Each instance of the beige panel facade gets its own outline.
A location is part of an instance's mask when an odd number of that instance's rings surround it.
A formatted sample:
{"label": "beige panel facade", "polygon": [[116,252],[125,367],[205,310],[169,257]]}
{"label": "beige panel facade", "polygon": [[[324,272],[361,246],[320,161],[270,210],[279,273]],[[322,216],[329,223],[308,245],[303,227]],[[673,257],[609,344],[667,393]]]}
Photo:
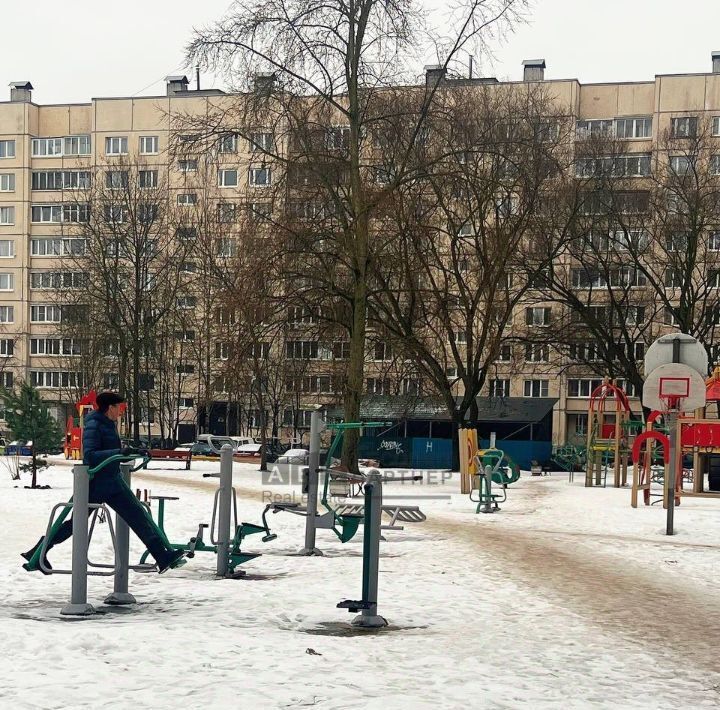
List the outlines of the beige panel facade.
{"label": "beige panel facade", "polygon": [[[31,306],[49,303],[48,295],[30,288],[30,271],[61,268],[62,258],[33,253],[33,240],[62,236],[61,225],[31,220],[31,207],[62,202],[63,191],[31,191],[32,170],[102,169],[116,158],[106,155],[106,138],[127,137],[129,156],[170,171],[172,190],[179,193],[200,189],[195,175],[178,172],[177,167],[166,165],[170,117],[182,113],[205,115],[208,105],[231,105],[238,97],[198,95],[189,91],[180,95],[127,98],[97,98],[86,104],[39,106],[30,102],[0,102],[0,141],[14,141],[14,155],[3,156],[0,142],[0,174],[14,175],[14,190],[0,191],[0,209],[5,218],[0,225],[0,274],[12,274],[6,290],[0,290],[0,319],[12,310],[12,322],[0,322],[0,338],[12,338],[15,342],[12,364],[4,369],[25,378],[30,368],[52,369],[54,358],[30,356],[29,338],[52,334],[52,325],[31,322]],[[659,76],[648,82],[581,85],[577,80],[544,81],[551,95],[576,121],[648,116],[653,118],[652,139],[633,140],[629,151],[650,151],[660,132],[669,129],[671,117],[704,111],[709,118],[720,114],[720,74]],[[557,444],[573,438],[580,429],[588,399],[568,396],[567,375],[526,363],[520,357],[512,366],[500,364],[494,378],[510,380],[509,396],[547,396],[560,398],[554,413],[554,436]],[[52,156],[31,155],[33,138],[64,138],[89,135],[91,147],[89,156]],[[221,158],[221,165],[238,168],[238,186],[225,189],[229,196],[251,195],[262,200],[263,189],[247,187],[247,172],[253,158],[243,143],[236,154]],[[138,156],[142,136],[158,136],[158,153]],[[58,393],[50,389],[44,391],[49,400],[58,399]],[[194,410],[186,410],[183,417],[192,420]],[[516,322],[522,323],[523,313],[517,313]],[[507,86],[518,88],[518,81]]]}

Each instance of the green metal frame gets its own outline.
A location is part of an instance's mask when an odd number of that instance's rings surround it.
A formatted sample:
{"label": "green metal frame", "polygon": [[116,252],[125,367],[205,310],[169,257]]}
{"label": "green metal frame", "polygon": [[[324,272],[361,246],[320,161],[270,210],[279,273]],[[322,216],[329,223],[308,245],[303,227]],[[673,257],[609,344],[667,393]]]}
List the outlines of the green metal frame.
{"label": "green metal frame", "polygon": [[[94,467],[88,470],[88,479],[93,480],[94,476],[109,464],[117,462],[127,462],[136,460],[139,457],[133,456],[124,456],[121,454],[116,454],[104,460]],[[73,506],[73,498],[71,497],[53,523],[48,536],[50,543],[61,526],[71,511]],[[36,551],[28,562],[24,567],[29,571],[34,571],[40,569],[39,565],[42,546],[38,546]],[[135,471],[142,467],[149,457],[143,457],[142,463],[131,470]],[[128,485],[122,480],[123,485]]]}
{"label": "green metal frame", "polygon": [[[266,533],[262,541],[269,541],[275,538],[267,527],[248,523],[243,523],[236,526],[235,533],[231,541],[228,554],[228,569],[230,573],[234,572],[236,567],[248,561],[259,557],[261,553],[248,553],[241,550],[242,541],[251,534]],[[206,543],[203,538],[203,531],[206,525],[200,525],[197,534],[186,543],[174,543],[169,540],[164,527],[165,519],[165,508],[166,498],[160,497],[158,501],[158,518],[157,523],[153,520],[167,546],[172,549],[186,551],[188,559],[194,557],[196,552],[209,552],[217,554],[217,545]],[[145,564],[150,553],[147,549],[140,558],[139,564]],[[152,521],[152,515],[148,510],[148,514]]]}
{"label": "green metal frame", "polygon": [[373,428],[392,426],[390,422],[341,422],[327,425],[327,428],[336,432],[327,453],[325,461],[325,475],[321,502],[325,509],[333,515],[334,524],[332,530],[343,544],[355,536],[363,519],[363,515],[341,515],[337,513],[337,509],[330,504],[329,488],[332,459],[342,442],[345,431],[350,429]]}
{"label": "green metal frame", "polygon": [[[489,503],[503,502],[507,499],[506,486],[518,481],[520,477],[520,467],[503,451],[496,448],[484,449],[481,460],[483,470],[474,475],[480,483],[478,489],[472,488],[469,495],[472,502],[477,502],[476,513],[480,513],[482,507]],[[484,466],[491,466],[493,470],[491,476],[493,482],[503,487],[503,494],[493,494],[488,491],[488,487],[484,472]],[[473,498],[473,490],[478,490],[478,499]]]}

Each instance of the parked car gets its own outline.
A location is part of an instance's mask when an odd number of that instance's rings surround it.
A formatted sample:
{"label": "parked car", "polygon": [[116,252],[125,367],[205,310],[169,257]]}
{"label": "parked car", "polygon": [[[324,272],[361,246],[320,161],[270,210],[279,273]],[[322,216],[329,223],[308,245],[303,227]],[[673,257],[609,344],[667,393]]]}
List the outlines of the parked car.
{"label": "parked car", "polygon": [[211,442],[219,450],[224,444],[230,444],[234,451],[237,449],[237,445],[233,438],[227,436],[207,434],[202,434],[197,436],[196,443],[201,443],[209,446]]}
{"label": "parked car", "polygon": [[179,445],[175,447],[174,451],[181,451],[186,452],[193,449],[191,448],[196,444],[192,443],[185,443]]}
{"label": "parked car", "polygon": [[277,464],[308,465],[309,457],[309,450],[300,448],[295,448],[293,449],[289,449],[282,454],[278,456],[275,462]]}
{"label": "parked car", "polygon": [[193,456],[205,456],[219,458],[219,453],[212,448],[209,444],[201,442],[197,442],[192,445],[191,450]]}

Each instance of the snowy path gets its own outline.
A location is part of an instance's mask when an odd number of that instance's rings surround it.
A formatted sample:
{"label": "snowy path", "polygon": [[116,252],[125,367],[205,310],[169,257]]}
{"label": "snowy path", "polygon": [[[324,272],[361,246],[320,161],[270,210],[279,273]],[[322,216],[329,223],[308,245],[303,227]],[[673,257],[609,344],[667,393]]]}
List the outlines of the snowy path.
{"label": "snowy path", "polygon": [[[246,707],[399,708],[692,708],[720,706],[720,679],[717,647],[720,631],[716,570],[720,569],[720,546],[713,544],[720,529],[720,502],[684,503],[677,515],[678,535],[670,540],[661,535],[663,512],[656,507],[632,511],[627,490],[586,490],[561,478],[520,480],[499,515],[479,516],[464,496],[413,501],[429,514],[427,522],[389,535],[381,549],[380,608],[396,629],[374,635],[348,636],[344,629],[351,616],[333,607],[339,599],[356,597],[360,587],[361,539],[342,545],[322,531],[317,536],[326,558],[288,557],[302,542],[303,519],[288,515],[270,516],[279,540],[266,546],[249,537],[247,547],[265,553],[247,566],[246,580],[215,581],[213,555],[199,556],[172,576],[134,575],[130,584],[141,602],[137,611],[67,623],[56,614],[68,595],[69,579],[26,574],[18,568],[18,554],[44,525],[50,502],[69,497],[69,470],[57,468],[52,491],[27,492],[0,481],[0,508],[12,534],[0,551],[1,653],[7,658],[0,688],[0,708],[169,708]],[[196,471],[136,473],[135,486],[182,497],[167,508],[171,537],[181,539],[194,533],[198,520],[207,521],[216,482]],[[260,476],[249,467],[237,466],[235,474],[241,520],[256,521],[262,509]],[[396,483],[388,492],[426,496],[447,490],[423,485],[408,492]],[[111,584],[108,579],[92,579],[90,598],[96,604]],[[97,541],[98,558],[110,547],[103,539]],[[53,564],[61,563],[66,550],[53,551]]]}

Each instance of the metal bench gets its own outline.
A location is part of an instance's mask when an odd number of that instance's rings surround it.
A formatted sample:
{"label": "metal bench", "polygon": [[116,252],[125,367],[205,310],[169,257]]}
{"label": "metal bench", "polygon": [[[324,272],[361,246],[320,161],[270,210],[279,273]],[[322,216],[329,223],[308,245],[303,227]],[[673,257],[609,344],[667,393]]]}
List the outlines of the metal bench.
{"label": "metal bench", "polygon": [[[382,505],[382,513],[389,518],[389,523],[380,527],[385,530],[404,530],[404,526],[396,523],[418,523],[426,521],[426,515],[422,512],[418,506],[392,505]],[[343,517],[350,516],[364,516],[365,504],[349,504],[341,504],[335,509],[336,514]]]}

